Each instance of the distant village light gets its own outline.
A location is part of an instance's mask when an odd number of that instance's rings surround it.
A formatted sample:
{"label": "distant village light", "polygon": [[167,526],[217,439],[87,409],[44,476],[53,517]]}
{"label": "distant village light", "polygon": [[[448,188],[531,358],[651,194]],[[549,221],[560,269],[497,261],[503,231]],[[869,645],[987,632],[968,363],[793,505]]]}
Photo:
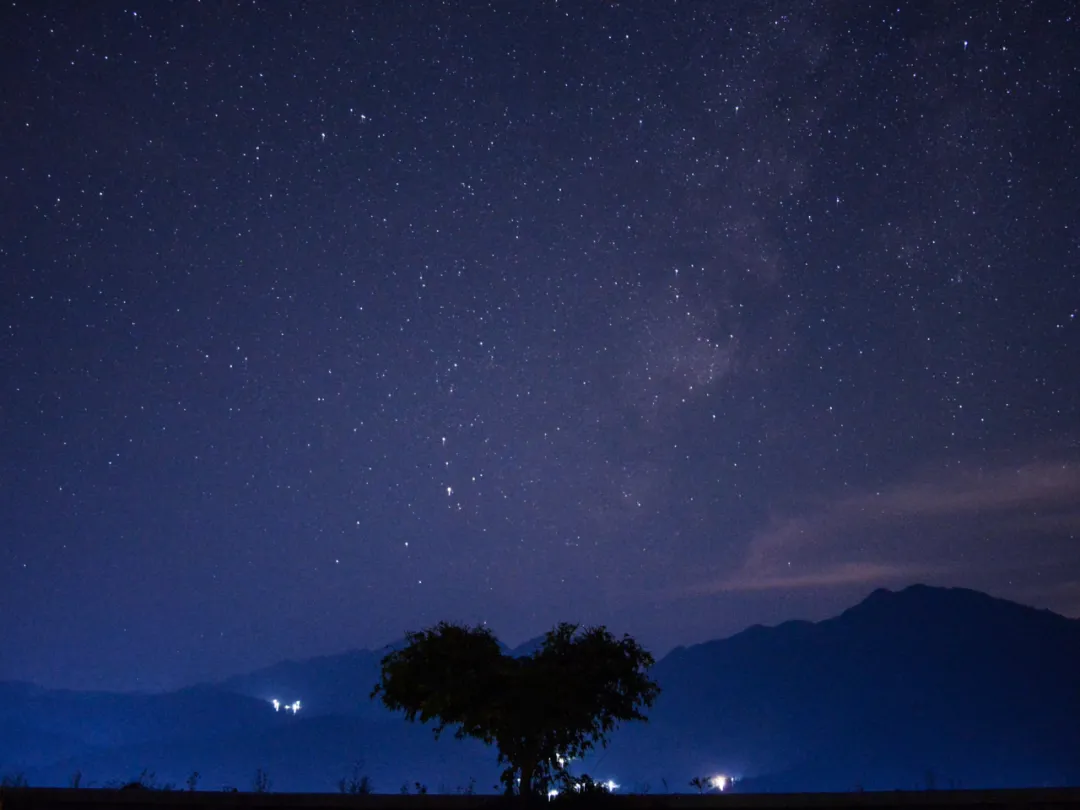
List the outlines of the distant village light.
{"label": "distant village light", "polygon": [[290,713],[295,714],[299,712],[302,705],[300,699],[288,704],[284,704],[279,700],[277,698],[269,700],[275,712],[283,710]]}

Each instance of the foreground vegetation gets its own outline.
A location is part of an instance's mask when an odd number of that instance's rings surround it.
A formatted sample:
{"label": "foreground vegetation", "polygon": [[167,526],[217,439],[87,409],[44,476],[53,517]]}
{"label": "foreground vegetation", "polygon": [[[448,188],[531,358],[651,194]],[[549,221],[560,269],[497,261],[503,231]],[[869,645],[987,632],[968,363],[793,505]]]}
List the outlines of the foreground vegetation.
{"label": "foreground vegetation", "polygon": [[570,776],[566,765],[598,745],[606,746],[610,733],[622,722],[647,720],[644,711],[652,706],[660,690],[648,674],[654,658],[629,636],[617,640],[604,626],[585,629],[564,622],[545,634],[538,649],[530,655],[512,656],[504,653],[488,628],[445,623],[407,635],[407,646],[382,658],[380,679],[372,693],[389,709],[402,712],[408,721],[433,722],[436,738],[449,726],[458,738],[470,737],[497,747],[499,763],[506,765],[501,776],[504,793],[531,796],[595,793],[598,788],[589,778]]}

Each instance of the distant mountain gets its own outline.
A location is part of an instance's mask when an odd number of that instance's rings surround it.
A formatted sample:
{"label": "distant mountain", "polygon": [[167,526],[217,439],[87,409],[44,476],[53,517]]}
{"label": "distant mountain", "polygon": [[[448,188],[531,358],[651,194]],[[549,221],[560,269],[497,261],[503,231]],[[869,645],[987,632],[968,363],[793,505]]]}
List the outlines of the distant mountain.
{"label": "distant mountain", "polygon": [[[686,790],[689,778],[722,773],[738,777],[735,790],[855,790],[1080,784],[1080,622],[968,590],[914,586],[898,592],[880,590],[837,617],[819,623],[791,621],[774,628],[754,627],[729,638],[674,650],[657,663],[654,674],[664,690],[645,725],[627,727],[614,735],[612,744],[578,765],[595,778],[613,778],[627,789]],[[249,787],[255,768],[265,768],[280,790],[329,790],[359,762],[381,791],[395,792],[405,780],[453,790],[475,776],[477,790],[490,790],[498,778],[493,751],[448,737],[436,743],[427,728],[411,726],[367,699],[386,648],[281,664],[220,683],[161,695],[54,692],[23,684],[0,684],[0,773],[24,768],[32,784],[61,784],[77,769],[96,782],[130,778],[149,767],[164,781],[181,782],[192,769],[202,772],[206,788]],[[298,716],[272,711],[269,699],[303,701]],[[537,646],[535,638],[510,652],[525,655]]]}
{"label": "distant mountain", "polygon": [[[389,715],[381,705],[370,700],[370,694],[381,675],[380,664],[384,655],[405,645],[403,639],[375,650],[357,650],[299,661],[286,661],[247,674],[235,676],[211,686],[269,702],[275,699],[287,704],[300,699],[305,716],[313,714],[336,714],[384,719]],[[527,654],[528,650],[517,648],[513,650],[500,643],[503,650],[513,655]],[[539,638],[527,644],[539,645]]]}
{"label": "distant mountain", "polygon": [[0,763],[19,768],[32,767],[140,744],[200,740],[231,733],[263,733],[281,724],[284,720],[267,711],[266,703],[215,688],[199,687],[162,694],[87,692],[48,690],[3,684],[0,688]]}
{"label": "distant mountain", "polygon": [[528,640],[513,648],[506,648],[506,653],[514,657],[524,657],[532,655],[540,650],[543,644],[544,636],[542,635]]}
{"label": "distant mountain", "polygon": [[[284,716],[281,723],[260,732],[235,731],[194,739],[177,738],[112,748],[98,748],[24,771],[31,785],[66,785],[75,771],[81,772],[83,786],[98,787],[135,780],[146,769],[157,785],[183,786],[189,774],[199,772],[199,789],[216,790],[233,787],[245,792],[251,790],[257,768],[269,774],[272,790],[287,792],[336,792],[338,780],[362,773],[370,777],[379,792],[397,793],[402,785],[422,781],[433,791],[451,792],[475,779],[477,791],[489,792],[499,779],[494,757],[478,742],[449,740],[435,741],[429,729],[410,725],[389,714],[380,721],[333,714],[314,716]],[[19,770],[4,767],[0,773]]]}
{"label": "distant mountain", "polygon": [[370,700],[369,696],[380,675],[380,662],[382,657],[394,647],[389,646],[377,651],[361,650],[300,661],[287,661],[244,675],[235,676],[217,685],[221,689],[266,701],[274,699],[289,703],[300,699],[305,717],[312,714],[369,715],[377,712],[381,718],[387,714]]}
{"label": "distant mountain", "polygon": [[986,787],[1080,784],[1080,622],[968,590],[914,586],[899,592],[880,590],[836,618],[817,623],[790,622],[774,628],[754,627],[728,639],[674,650],[657,665],[654,674],[664,688],[647,729],[628,729],[619,741],[618,763],[624,767],[648,762],[653,773],[689,767],[748,776],[741,789],[778,790],[908,789],[928,786]]}

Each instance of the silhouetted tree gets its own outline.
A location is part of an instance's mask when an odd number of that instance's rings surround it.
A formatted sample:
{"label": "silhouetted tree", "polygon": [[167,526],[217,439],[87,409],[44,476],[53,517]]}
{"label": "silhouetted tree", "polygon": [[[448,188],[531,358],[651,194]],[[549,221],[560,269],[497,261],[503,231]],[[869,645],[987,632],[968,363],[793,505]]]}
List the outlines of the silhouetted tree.
{"label": "silhouetted tree", "polygon": [[407,646],[382,658],[381,679],[372,692],[389,709],[403,711],[408,721],[433,722],[436,738],[449,726],[457,738],[471,737],[497,746],[500,763],[507,764],[501,776],[506,791],[533,795],[545,789],[564,760],[579,758],[598,743],[606,747],[608,735],[621,721],[646,720],[643,710],[652,706],[660,689],[647,675],[654,658],[627,635],[619,640],[603,627],[585,628],[563,622],[545,635],[542,645],[534,654],[515,658],[504,654],[489,629],[442,622],[430,629],[407,634]]}

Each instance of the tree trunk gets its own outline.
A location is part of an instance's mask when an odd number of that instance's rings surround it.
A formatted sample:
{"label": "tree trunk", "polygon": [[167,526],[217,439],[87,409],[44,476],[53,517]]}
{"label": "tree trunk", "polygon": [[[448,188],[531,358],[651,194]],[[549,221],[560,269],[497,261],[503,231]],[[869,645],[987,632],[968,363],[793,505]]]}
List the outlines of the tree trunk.
{"label": "tree trunk", "polygon": [[519,790],[519,794],[523,796],[534,796],[534,791],[533,780],[536,767],[535,762],[530,761],[528,762],[523,762],[521,768],[521,773]]}

